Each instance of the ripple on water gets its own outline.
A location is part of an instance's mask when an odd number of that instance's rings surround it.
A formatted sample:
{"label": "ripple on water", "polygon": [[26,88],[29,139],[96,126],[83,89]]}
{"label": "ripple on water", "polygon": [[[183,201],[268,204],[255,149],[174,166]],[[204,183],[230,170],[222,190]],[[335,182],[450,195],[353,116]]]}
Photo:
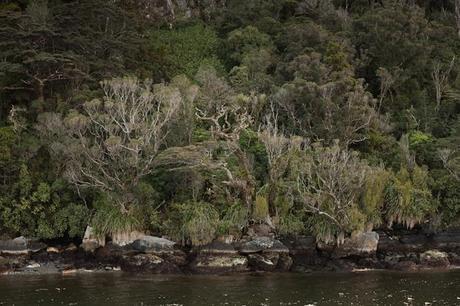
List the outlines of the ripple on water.
{"label": "ripple on water", "polygon": [[66,276],[12,276],[0,278],[0,305],[155,305],[301,305],[460,305],[460,271],[443,272],[403,273],[374,271],[359,273],[284,274],[269,274],[261,276],[238,275],[230,276],[157,276],[147,275],[143,276],[126,274],[97,274]]}

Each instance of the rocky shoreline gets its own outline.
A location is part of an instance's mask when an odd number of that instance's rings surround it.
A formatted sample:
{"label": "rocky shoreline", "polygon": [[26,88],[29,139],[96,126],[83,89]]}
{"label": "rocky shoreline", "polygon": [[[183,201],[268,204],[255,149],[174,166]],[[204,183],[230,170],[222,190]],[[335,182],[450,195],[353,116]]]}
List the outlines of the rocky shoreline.
{"label": "rocky shoreline", "polygon": [[137,235],[135,240],[121,245],[113,242],[103,243],[87,237],[79,247],[72,243],[68,245],[47,245],[40,242],[28,240],[22,237],[10,240],[0,240],[0,275],[61,273],[65,275],[69,274],[104,271],[122,271],[140,273],[169,274],[215,274],[257,272],[364,271],[370,269],[413,271],[429,269],[452,269],[460,266],[460,229],[433,234],[413,233],[396,234],[380,231],[363,233],[345,239],[344,243],[339,246],[323,244],[315,241],[313,237],[307,236],[287,237],[276,239],[271,236],[252,236],[236,241],[230,236],[223,236],[209,244],[199,248],[182,248],[173,242],[163,238],[145,235]]}

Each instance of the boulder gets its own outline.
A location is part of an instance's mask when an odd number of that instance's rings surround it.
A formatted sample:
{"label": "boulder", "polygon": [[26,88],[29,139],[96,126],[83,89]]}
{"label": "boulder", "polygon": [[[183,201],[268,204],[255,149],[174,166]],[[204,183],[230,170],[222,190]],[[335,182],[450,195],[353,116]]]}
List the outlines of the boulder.
{"label": "boulder", "polygon": [[439,251],[440,250],[429,250],[419,255],[421,256],[420,257],[420,263],[425,266],[430,267],[446,267],[450,265],[449,259],[449,255],[447,253]]}
{"label": "boulder", "polygon": [[157,265],[163,263],[164,261],[162,258],[156,255],[152,254],[137,254],[139,255],[129,256],[123,256],[123,259],[131,265],[134,266],[139,267],[143,267],[149,265]]}
{"label": "boulder", "polygon": [[372,256],[376,253],[379,240],[379,234],[375,232],[365,232],[363,233],[359,233],[346,238],[343,244],[337,246],[323,243],[319,242],[317,244],[318,249],[327,253],[330,253],[333,258],[343,258],[353,256],[359,256],[361,257]]}
{"label": "boulder", "polygon": [[214,241],[198,249],[195,249],[194,252],[195,253],[199,254],[199,256],[210,255],[237,255],[238,251],[230,244],[223,242],[219,240],[214,240]]}
{"label": "boulder", "polygon": [[26,238],[21,236],[11,240],[0,240],[0,254],[21,255],[32,253],[35,253],[47,247],[46,245],[40,242],[32,240]]}
{"label": "boulder", "polygon": [[199,256],[191,263],[190,268],[194,271],[200,273],[216,273],[239,272],[248,271],[248,260],[245,256],[233,255],[227,256],[219,255],[216,256]]}
{"label": "boulder", "polygon": [[146,235],[141,236],[131,244],[131,248],[141,252],[148,253],[156,254],[169,253],[173,253],[175,250],[174,245],[175,247],[176,243],[167,239],[163,238]]}
{"label": "boulder", "polygon": [[290,251],[291,254],[308,255],[312,254],[316,254],[316,241],[314,237],[312,236],[294,236],[296,237],[292,237],[286,238],[282,240],[283,244],[287,246],[287,247]]}
{"label": "boulder", "polygon": [[287,254],[280,254],[277,267],[277,270],[285,272],[288,271],[290,271],[293,266],[294,262],[293,258]]}
{"label": "boulder", "polygon": [[215,273],[238,272],[248,270],[248,261],[246,257],[239,255],[237,250],[231,244],[223,242],[223,239],[217,239],[212,242],[199,248],[194,248],[191,253],[195,255],[195,257],[190,266],[193,271],[200,273]]}
{"label": "boulder", "polygon": [[87,252],[93,252],[100,247],[106,246],[105,245],[105,238],[102,238],[98,237],[94,234],[94,230],[91,226],[87,226],[82,242],[81,247],[82,248]]}
{"label": "boulder", "polygon": [[323,264],[323,259],[319,257],[316,247],[316,239],[312,236],[297,236],[293,237],[287,237],[281,241],[286,245],[290,252],[290,256],[292,257],[291,262],[297,270],[300,270],[296,267],[303,266],[318,266]]}
{"label": "boulder", "polygon": [[134,272],[143,272],[163,274],[177,274],[182,272],[178,265],[174,262],[170,260],[170,258],[150,253],[141,253],[136,255],[123,255],[120,262],[119,261],[122,271]]}
{"label": "boulder", "polygon": [[248,261],[249,265],[253,270],[260,271],[272,271],[276,270],[278,263],[279,259],[279,255],[277,254],[272,255],[262,254],[254,253],[256,254],[249,254],[248,257]]}
{"label": "boulder", "polygon": [[239,252],[242,254],[250,254],[262,252],[267,253],[289,253],[289,249],[280,241],[269,237],[258,237],[241,244],[239,247]]}

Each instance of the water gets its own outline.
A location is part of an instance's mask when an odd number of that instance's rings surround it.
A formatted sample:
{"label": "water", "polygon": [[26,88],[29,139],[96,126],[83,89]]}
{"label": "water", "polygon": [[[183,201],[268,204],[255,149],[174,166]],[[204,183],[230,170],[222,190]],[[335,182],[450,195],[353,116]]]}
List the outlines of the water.
{"label": "water", "polygon": [[105,274],[85,274],[70,276],[0,276],[0,305],[180,305],[338,305],[460,305],[460,271],[445,272],[406,273],[386,272],[335,273],[323,274],[282,274],[215,276],[183,276],[133,275],[121,273]]}

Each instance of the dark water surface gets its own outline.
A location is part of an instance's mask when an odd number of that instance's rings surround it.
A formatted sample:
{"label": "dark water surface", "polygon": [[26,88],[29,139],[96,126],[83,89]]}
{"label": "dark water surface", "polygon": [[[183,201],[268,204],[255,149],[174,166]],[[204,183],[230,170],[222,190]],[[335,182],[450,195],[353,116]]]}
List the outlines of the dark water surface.
{"label": "dark water surface", "polygon": [[121,273],[105,274],[83,274],[71,276],[0,276],[0,305],[180,305],[460,305],[460,271],[445,272],[404,273],[388,272],[335,273],[321,274],[280,274],[217,276],[141,276]]}

